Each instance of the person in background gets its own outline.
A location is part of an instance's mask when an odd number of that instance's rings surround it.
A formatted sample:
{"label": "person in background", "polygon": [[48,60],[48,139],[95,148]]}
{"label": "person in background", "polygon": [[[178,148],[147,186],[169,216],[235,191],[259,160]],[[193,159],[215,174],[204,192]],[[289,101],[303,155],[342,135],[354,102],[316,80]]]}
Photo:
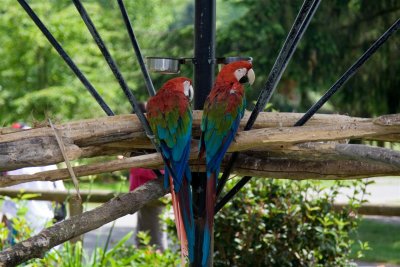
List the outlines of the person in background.
{"label": "person in background", "polygon": [[[164,233],[162,224],[160,218],[164,208],[164,204],[158,199],[145,204],[137,213],[137,221],[136,236],[139,231],[147,231],[151,239],[150,244],[156,245],[159,249],[163,251],[166,247],[166,234]],[[152,170],[148,169],[140,168],[133,168],[130,170],[129,177],[130,186],[129,190],[132,191],[149,181],[157,178],[156,174]],[[136,239],[136,243],[139,244],[138,239]]]}
{"label": "person in background", "polygon": [[[147,231],[151,239],[150,243],[156,245],[160,250],[164,250],[167,247],[166,234],[163,230],[162,224],[160,220],[160,217],[163,211],[164,205],[160,200],[155,200],[145,204],[137,213],[136,243],[139,244],[139,240],[137,238],[137,233],[140,231]],[[129,190],[132,191],[149,181],[155,179],[157,179],[157,175],[150,169],[140,168],[131,168],[129,175],[129,181],[130,185]],[[146,112],[145,103],[141,102],[139,105],[141,109],[144,114]]]}
{"label": "person in background", "polygon": [[[22,207],[20,206],[25,204],[26,210],[25,218],[31,230],[33,235],[38,234],[42,229],[46,227],[49,222],[57,222],[64,219],[66,215],[66,211],[64,203],[55,203],[55,205],[50,201],[31,200],[14,202],[10,199],[6,199],[3,203],[2,210],[3,216],[2,221],[5,222],[11,233],[16,234],[15,229],[13,229],[11,218],[17,217],[18,210]],[[24,183],[5,188],[24,190],[22,189],[51,191],[52,190],[66,190],[62,180],[54,182],[46,181],[36,181]],[[51,166],[29,167],[6,172],[5,175],[16,175],[33,174],[39,172],[57,169],[57,165],[49,165]],[[19,123],[14,123],[11,128],[20,129],[30,129],[26,125]],[[9,241],[11,245],[15,242],[11,235]]]}

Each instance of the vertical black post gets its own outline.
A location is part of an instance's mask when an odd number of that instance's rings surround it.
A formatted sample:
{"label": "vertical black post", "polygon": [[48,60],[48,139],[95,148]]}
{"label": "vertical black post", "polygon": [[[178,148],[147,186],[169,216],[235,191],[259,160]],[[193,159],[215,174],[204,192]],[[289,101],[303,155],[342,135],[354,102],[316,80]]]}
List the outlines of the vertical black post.
{"label": "vertical black post", "polygon": [[[215,28],[216,0],[195,0],[195,11],[194,32],[195,36],[194,59],[194,86],[195,90],[194,101],[194,109],[198,110],[203,109],[203,105],[212,87],[213,83],[215,67]],[[202,225],[204,225],[205,216],[204,209],[205,205],[206,173],[193,173],[192,183],[193,193],[193,207],[195,222],[195,258],[192,266],[201,266],[202,258],[202,246],[203,236]],[[212,266],[212,257],[213,245],[211,245],[208,266]]]}

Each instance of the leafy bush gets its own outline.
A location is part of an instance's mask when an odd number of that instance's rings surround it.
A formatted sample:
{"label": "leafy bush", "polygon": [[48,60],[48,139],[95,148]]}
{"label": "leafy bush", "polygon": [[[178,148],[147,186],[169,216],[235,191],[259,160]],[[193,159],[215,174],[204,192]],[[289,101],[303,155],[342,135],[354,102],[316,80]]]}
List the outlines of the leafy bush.
{"label": "leafy bush", "polygon": [[150,237],[145,233],[140,233],[139,238],[143,246],[137,248],[126,243],[131,237],[134,232],[130,232],[117,243],[114,247],[109,249],[106,251],[100,247],[96,247],[92,254],[89,257],[85,252],[80,241],[73,245],[68,242],[64,243],[61,249],[48,252],[43,259],[36,259],[27,263],[25,266],[34,267],[44,266],[75,267],[98,267],[109,266],[116,267],[129,266],[136,267],[159,266],[163,267],[178,266],[180,261],[179,255],[170,250],[166,250],[163,252],[158,251],[155,246],[150,245]]}
{"label": "leafy bush", "polygon": [[[356,230],[359,221],[354,212],[363,201],[362,198],[365,193],[366,184],[358,181],[347,184],[336,182],[328,188],[324,188],[314,182],[298,182],[267,179],[253,179],[250,184],[220,211],[216,219],[215,234],[215,247],[214,262],[215,266],[352,266],[349,256],[352,244],[356,241],[350,239],[349,234]],[[344,186],[353,189],[353,193],[349,198],[349,204],[341,210],[336,211],[332,204],[339,192],[339,188]],[[362,256],[362,250],[368,246],[361,243],[359,256]]]}
{"label": "leafy bush", "polygon": [[[114,267],[127,266],[137,267],[158,266],[163,267],[178,266],[180,262],[180,255],[175,251],[168,249],[162,252],[154,245],[150,245],[150,238],[148,234],[144,232],[138,232],[138,238],[141,245],[138,249],[133,245],[127,244],[127,242],[132,236],[134,232],[130,232],[111,248],[108,248],[108,243],[105,248],[101,247],[96,247],[90,256],[85,251],[80,241],[74,244],[67,242],[47,252],[42,259],[34,259],[20,265],[30,267],[52,266],[63,267],[97,267],[110,266]],[[15,198],[11,199],[18,205],[17,217],[11,219],[13,226],[16,231],[11,235],[16,243],[28,238],[32,235],[32,231],[29,227],[25,217],[27,209],[24,201],[34,196],[29,194],[23,194]],[[9,239],[10,237],[10,231],[4,223],[0,221],[0,251],[10,247]]]}

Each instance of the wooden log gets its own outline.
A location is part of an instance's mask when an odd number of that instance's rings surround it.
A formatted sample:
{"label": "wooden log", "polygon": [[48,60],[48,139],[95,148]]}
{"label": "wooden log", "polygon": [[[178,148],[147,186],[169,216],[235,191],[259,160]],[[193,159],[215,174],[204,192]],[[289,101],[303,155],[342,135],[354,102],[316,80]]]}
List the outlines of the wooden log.
{"label": "wooden log", "polygon": [[[400,206],[398,205],[390,205],[384,204],[386,205],[368,204],[363,204],[362,206],[357,209],[357,213],[363,215],[367,215],[388,216],[399,216],[400,218]],[[345,203],[335,203],[333,207],[337,210],[343,209],[346,205]]]}
{"label": "wooden log", "polygon": [[[384,154],[393,156],[389,158],[398,158],[400,153],[392,150],[375,147],[343,144],[328,144],[319,143],[315,144],[301,144],[282,151],[251,152],[247,152],[240,154],[239,159],[235,165],[234,169],[234,173],[242,176],[249,175],[260,177],[268,177],[297,180],[306,179],[356,179],[369,177],[390,176],[400,175],[400,165],[386,163],[380,159],[375,160],[368,157],[369,154],[386,153]],[[160,154],[154,153],[145,155],[74,167],[74,172],[78,177],[138,167],[151,168],[162,168],[162,160]],[[10,175],[0,176],[0,187],[8,186],[30,181],[54,181],[62,179],[69,179],[69,174],[67,169],[59,169],[28,175]],[[197,156],[196,145],[190,155],[191,160],[190,163],[193,171],[205,171],[204,161],[198,161]],[[347,151],[351,149],[353,146],[357,146],[358,150],[367,155],[364,159],[360,154],[353,155],[348,155]]]}
{"label": "wooden log", "polygon": [[[68,200],[69,206],[69,211],[70,217],[81,215],[83,212],[83,208],[82,201],[81,197],[75,194],[76,195],[71,195]],[[83,236],[81,235],[77,236],[76,236],[69,241],[73,244],[74,244],[80,241],[83,241]]]}
{"label": "wooden log", "polygon": [[[234,143],[230,146],[230,151],[241,151],[255,148],[282,147],[305,142],[311,142],[327,140],[356,139],[373,139],[380,140],[389,135],[391,140],[400,134],[400,126],[395,123],[389,124],[382,124],[380,119],[367,119],[353,118],[337,115],[317,115],[314,122],[302,127],[281,127],[281,125],[292,124],[300,115],[273,113],[264,113],[256,126],[278,127],[276,128],[262,128],[244,132],[239,132]],[[73,122],[56,126],[65,140],[67,156],[70,160],[92,156],[109,155],[111,150],[114,153],[127,151],[142,148],[153,148],[144,134],[136,118],[132,115],[119,116]],[[48,126],[19,132],[0,135],[0,170],[10,170],[22,167],[55,164],[63,161],[61,153],[55,139],[53,131]],[[391,115],[391,120],[395,122],[399,114]],[[196,112],[196,124],[200,113]],[[316,122],[325,121],[325,124],[316,124]],[[95,153],[89,149],[95,147]]]}
{"label": "wooden log", "polygon": [[41,258],[48,250],[73,238],[98,228],[103,225],[116,219],[128,214],[132,214],[139,210],[145,203],[159,198],[167,193],[164,189],[161,181],[154,180],[147,183],[133,191],[115,198],[99,207],[70,218],[45,229],[38,234],[11,247],[0,252],[0,266],[15,266],[28,260],[34,258]]}
{"label": "wooden log", "polygon": [[[57,202],[63,202],[71,198],[74,194],[67,190],[51,190],[53,191],[45,190],[24,190],[12,188],[0,188],[0,195],[4,196],[8,196],[12,198],[16,198],[22,194],[36,194],[29,200],[49,200]],[[87,202],[85,201],[96,203],[102,203],[106,202],[119,195],[119,194],[115,193],[111,191],[97,190],[81,190],[82,201]]]}

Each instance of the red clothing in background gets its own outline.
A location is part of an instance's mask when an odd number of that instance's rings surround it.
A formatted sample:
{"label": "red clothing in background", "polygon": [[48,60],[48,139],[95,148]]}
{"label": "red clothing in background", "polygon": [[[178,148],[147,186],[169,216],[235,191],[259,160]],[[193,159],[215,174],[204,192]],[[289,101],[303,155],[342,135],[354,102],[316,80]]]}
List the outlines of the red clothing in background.
{"label": "red clothing in background", "polygon": [[[138,187],[149,181],[157,178],[156,174],[150,169],[138,168],[132,168],[130,171],[129,179],[130,181],[130,186],[129,190],[132,191],[136,189]],[[161,171],[161,173],[164,173],[164,171]]]}

